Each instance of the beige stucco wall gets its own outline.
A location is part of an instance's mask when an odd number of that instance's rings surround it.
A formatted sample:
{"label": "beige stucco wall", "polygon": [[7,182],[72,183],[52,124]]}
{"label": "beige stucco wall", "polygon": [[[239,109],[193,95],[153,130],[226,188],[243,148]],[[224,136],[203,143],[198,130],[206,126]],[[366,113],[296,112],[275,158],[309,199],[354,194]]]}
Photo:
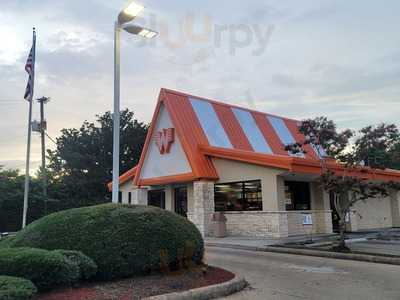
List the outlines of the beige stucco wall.
{"label": "beige stucco wall", "polygon": [[369,199],[365,201],[360,201],[354,205],[353,209],[355,212],[354,216],[351,217],[355,219],[357,230],[363,230],[381,228],[388,228],[393,226],[391,198],[389,196],[388,198],[378,199]]}
{"label": "beige stucco wall", "polygon": [[131,192],[131,193],[137,188],[134,185],[132,180],[130,180],[128,181],[122,185],[120,185],[120,190],[122,193],[122,203],[127,204],[128,204],[128,200],[129,198],[128,193]]}
{"label": "beige stucco wall", "polygon": [[317,182],[311,182],[310,185],[311,206],[312,211],[313,210],[331,210],[330,203],[329,194],[322,189],[321,183]]}
{"label": "beige stucco wall", "polygon": [[[284,205],[283,198],[284,189],[283,184],[283,180],[277,176],[282,174],[284,170],[270,168],[238,162],[230,160],[220,159],[213,159],[213,162],[217,170],[219,177],[219,183],[224,183],[240,181],[261,180],[262,189],[263,209],[265,211],[275,211],[282,210]],[[279,197],[283,197],[280,200]]]}

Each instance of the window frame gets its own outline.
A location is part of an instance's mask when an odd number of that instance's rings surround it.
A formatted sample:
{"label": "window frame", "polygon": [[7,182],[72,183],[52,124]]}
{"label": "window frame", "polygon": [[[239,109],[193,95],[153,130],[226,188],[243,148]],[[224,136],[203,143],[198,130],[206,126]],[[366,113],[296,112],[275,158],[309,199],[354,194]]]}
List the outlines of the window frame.
{"label": "window frame", "polygon": [[[263,211],[262,183],[261,179],[256,179],[254,180],[250,180],[230,182],[222,182],[214,185],[214,206],[216,212],[248,212]],[[225,186],[230,184],[232,187],[236,185],[241,185],[241,190],[240,192],[241,198],[234,199],[234,204],[240,203],[242,209],[227,209],[226,203],[224,209],[220,209],[218,204],[216,203],[220,201],[217,198],[218,190],[218,186]],[[248,207],[250,202],[258,202],[257,209],[250,209],[246,209],[246,205]],[[246,187],[246,183],[256,183],[258,187],[256,191],[252,189]],[[247,197],[249,193],[254,193],[258,194],[256,198]],[[223,202],[227,202],[225,199]],[[234,192],[231,193],[234,194]]]}

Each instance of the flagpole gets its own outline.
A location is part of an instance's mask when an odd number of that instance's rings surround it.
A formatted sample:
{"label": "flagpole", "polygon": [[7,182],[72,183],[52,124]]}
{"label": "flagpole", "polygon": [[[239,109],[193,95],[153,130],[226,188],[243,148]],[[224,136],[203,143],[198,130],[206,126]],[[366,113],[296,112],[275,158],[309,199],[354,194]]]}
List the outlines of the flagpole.
{"label": "flagpole", "polygon": [[36,32],[34,27],[33,29],[33,58],[32,56],[33,63],[31,85],[32,83],[31,90],[29,101],[28,129],[27,146],[25,175],[24,196],[23,209],[22,228],[26,228],[27,218],[28,203],[29,195],[29,179],[30,157],[31,139],[32,107],[34,90],[34,86],[35,70],[34,66],[36,53]]}

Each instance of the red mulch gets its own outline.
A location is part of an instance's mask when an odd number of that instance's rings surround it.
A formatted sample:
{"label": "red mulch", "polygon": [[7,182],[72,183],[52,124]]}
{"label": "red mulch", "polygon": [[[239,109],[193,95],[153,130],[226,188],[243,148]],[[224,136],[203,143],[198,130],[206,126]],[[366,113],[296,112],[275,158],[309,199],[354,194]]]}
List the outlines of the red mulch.
{"label": "red mulch", "polygon": [[36,296],[33,300],[131,300],[163,294],[183,291],[220,283],[228,281],[234,278],[234,274],[222,269],[214,267],[197,267],[190,269],[171,273],[167,275],[157,275],[125,279],[111,282],[107,282],[91,283],[84,286],[73,288],[66,288],[43,293]]}

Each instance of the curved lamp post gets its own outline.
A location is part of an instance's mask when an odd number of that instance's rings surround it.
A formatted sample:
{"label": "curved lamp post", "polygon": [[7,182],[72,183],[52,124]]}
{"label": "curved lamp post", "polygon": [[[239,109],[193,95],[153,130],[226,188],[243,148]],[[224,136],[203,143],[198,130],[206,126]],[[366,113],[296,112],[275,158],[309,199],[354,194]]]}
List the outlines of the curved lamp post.
{"label": "curved lamp post", "polygon": [[155,37],[158,34],[155,31],[135,25],[127,24],[129,22],[133,20],[144,10],[143,6],[132,1],[125,9],[120,12],[117,21],[115,22],[114,37],[114,101],[113,124],[113,162],[112,185],[112,203],[119,203],[119,167],[120,145],[120,39],[121,29],[123,29],[129,33],[141,36],[141,37],[150,39]]}

